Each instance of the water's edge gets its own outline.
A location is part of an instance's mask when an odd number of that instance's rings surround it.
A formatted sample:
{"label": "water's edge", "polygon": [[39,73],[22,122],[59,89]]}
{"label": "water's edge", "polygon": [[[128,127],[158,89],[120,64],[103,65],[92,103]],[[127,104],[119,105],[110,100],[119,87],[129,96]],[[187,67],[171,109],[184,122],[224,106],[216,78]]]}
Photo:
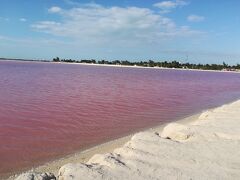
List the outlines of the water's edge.
{"label": "water's edge", "polygon": [[75,152],[59,158],[57,158],[53,160],[49,160],[49,162],[47,162],[36,167],[28,167],[21,170],[18,170],[10,174],[0,176],[0,179],[13,180],[22,173],[30,171],[40,172],[44,173],[45,172],[49,172],[53,173],[57,176],[58,171],[60,167],[68,163],[72,163],[81,162],[83,163],[88,161],[93,155],[98,154],[108,153],[113,151],[113,150],[122,146],[131,139],[131,137],[135,134],[139,132],[146,131],[161,132],[166,125],[172,122],[177,122],[183,124],[187,124],[195,121],[202,113],[206,111],[210,111],[221,106],[230,104],[239,100],[240,100],[240,99],[235,99],[235,100],[203,110],[199,110],[199,111],[184,117],[177,119],[161,124],[156,125],[156,126],[144,128],[140,130],[135,131],[129,134],[123,136],[119,138],[114,138],[107,141],[96,144],[90,147],[83,148]]}

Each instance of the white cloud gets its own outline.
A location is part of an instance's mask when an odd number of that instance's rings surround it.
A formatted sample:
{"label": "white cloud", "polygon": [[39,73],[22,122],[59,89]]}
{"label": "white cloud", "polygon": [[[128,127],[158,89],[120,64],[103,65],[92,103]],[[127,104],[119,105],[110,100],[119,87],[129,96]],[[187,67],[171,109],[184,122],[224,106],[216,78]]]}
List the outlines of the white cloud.
{"label": "white cloud", "polygon": [[205,20],[205,17],[204,16],[194,15],[189,15],[187,18],[188,21],[191,22],[200,22]]}
{"label": "white cloud", "polygon": [[62,9],[60,7],[54,6],[49,9],[48,10],[49,13],[58,13],[62,11]]}
{"label": "white cloud", "polygon": [[193,30],[191,28],[182,26],[178,27],[173,20],[163,16],[147,8],[129,7],[124,8],[122,7],[105,7],[95,4],[88,4],[83,6],[66,10],[62,8],[59,16],[63,19],[59,22],[53,21],[44,21],[38,22],[32,25],[32,28],[38,31],[48,33],[57,36],[72,38],[84,42],[103,43],[115,41],[116,42],[126,42],[130,43],[134,42],[143,43],[160,41],[166,38],[191,36],[195,34],[199,34],[202,32]]}
{"label": "white cloud", "polygon": [[27,20],[26,18],[20,18],[19,21],[24,22],[28,21]]}
{"label": "white cloud", "polygon": [[162,13],[166,13],[171,12],[171,10],[175,9],[175,8],[184,6],[188,4],[186,1],[182,0],[176,0],[174,1],[164,1],[157,3],[156,2],[153,6],[158,8],[160,9]]}
{"label": "white cloud", "polygon": [[60,27],[61,23],[59,23],[52,21],[42,21],[40,22],[39,23],[32,26],[33,27],[40,30],[51,28],[51,29],[58,28],[59,25]]}

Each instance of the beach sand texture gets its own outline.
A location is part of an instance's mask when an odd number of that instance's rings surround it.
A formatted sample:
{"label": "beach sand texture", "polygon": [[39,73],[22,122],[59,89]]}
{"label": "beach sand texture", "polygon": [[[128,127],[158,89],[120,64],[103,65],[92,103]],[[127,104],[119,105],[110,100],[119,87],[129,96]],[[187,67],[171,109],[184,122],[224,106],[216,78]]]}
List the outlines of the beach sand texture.
{"label": "beach sand texture", "polygon": [[[168,124],[162,131],[159,129],[149,130],[135,134],[126,144],[119,148],[115,149],[112,153],[98,154],[94,155],[87,163],[69,163],[61,167],[56,177],[60,180],[113,180],[132,180],[139,179],[137,180],[177,179],[240,179],[240,100],[230,104],[224,105],[220,107],[206,111],[193,121],[186,123],[177,122]],[[51,174],[29,172],[23,174],[16,178],[18,180],[29,180],[33,178],[41,180],[45,178],[52,179]]]}

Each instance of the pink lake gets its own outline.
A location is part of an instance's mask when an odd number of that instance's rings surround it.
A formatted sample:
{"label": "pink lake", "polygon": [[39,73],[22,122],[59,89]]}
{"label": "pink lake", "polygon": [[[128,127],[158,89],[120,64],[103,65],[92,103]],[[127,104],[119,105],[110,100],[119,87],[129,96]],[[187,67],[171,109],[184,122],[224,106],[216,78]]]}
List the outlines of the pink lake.
{"label": "pink lake", "polygon": [[67,64],[6,61],[0,61],[0,175],[7,174],[38,165],[53,159],[61,157],[109,140],[123,136],[143,129],[175,120],[240,98],[240,74],[236,73],[190,71],[158,69],[136,68],[107,67]]}

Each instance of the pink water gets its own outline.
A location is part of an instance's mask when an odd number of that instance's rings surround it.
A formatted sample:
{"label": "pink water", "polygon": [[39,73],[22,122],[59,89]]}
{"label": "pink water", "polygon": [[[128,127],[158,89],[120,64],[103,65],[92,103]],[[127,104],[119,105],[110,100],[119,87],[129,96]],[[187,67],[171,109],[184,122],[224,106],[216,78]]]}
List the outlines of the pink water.
{"label": "pink water", "polygon": [[17,170],[38,165],[52,159],[76,152],[81,149],[149,127],[172,121],[208,108],[232,101],[240,97],[240,74],[234,73],[208,72],[150,69],[126,68],[103,67],[67,64],[40,63],[28,62],[14,62],[0,61],[0,174],[10,173]]}

